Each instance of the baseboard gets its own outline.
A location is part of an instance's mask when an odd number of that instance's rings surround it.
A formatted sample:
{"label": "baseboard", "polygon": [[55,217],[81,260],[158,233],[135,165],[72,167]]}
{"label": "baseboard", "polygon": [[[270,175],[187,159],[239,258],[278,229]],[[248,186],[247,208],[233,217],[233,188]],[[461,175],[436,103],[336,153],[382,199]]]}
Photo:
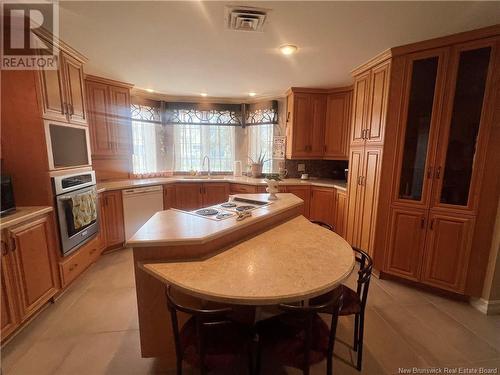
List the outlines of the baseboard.
{"label": "baseboard", "polygon": [[471,298],[469,302],[475,308],[484,314],[489,315],[491,315],[500,314],[500,300],[486,300],[482,298]]}

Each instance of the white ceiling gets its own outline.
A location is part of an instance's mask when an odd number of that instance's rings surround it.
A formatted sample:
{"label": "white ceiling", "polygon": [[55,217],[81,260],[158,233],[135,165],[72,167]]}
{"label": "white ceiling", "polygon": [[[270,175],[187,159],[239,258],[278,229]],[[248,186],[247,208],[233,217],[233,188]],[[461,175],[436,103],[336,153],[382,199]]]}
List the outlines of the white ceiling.
{"label": "white ceiling", "polygon": [[[422,40],[500,23],[500,2],[337,2],[283,1],[237,2],[237,4],[271,8],[263,33],[255,33],[231,31],[224,28],[224,5],[236,3],[191,1],[187,2],[98,1],[60,2],[60,37],[90,59],[85,72],[132,83],[141,88],[150,88],[171,95],[197,95],[203,91],[214,97],[245,97],[250,90],[261,96],[281,95],[289,86],[330,87],[351,84],[351,69],[387,48]],[[286,57],[278,52],[277,47],[285,43],[291,43],[300,46],[297,55]]]}

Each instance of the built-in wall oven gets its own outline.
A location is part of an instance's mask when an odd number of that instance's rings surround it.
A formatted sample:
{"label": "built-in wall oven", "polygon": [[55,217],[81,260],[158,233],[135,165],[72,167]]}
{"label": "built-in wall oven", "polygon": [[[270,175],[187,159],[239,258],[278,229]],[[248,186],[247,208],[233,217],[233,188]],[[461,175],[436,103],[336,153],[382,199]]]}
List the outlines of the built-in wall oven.
{"label": "built-in wall oven", "polygon": [[92,238],[98,231],[99,224],[97,190],[94,170],[78,173],[53,177],[53,185],[55,196],[59,228],[61,247],[63,255],[67,255]]}

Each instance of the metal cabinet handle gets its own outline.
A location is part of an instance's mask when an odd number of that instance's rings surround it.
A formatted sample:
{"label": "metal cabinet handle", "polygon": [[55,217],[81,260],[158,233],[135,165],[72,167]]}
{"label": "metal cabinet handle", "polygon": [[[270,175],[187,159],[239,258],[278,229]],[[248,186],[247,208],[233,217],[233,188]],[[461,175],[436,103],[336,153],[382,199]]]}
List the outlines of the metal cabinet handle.
{"label": "metal cabinet handle", "polygon": [[9,246],[12,252],[14,252],[16,249],[16,242],[14,237],[10,237],[9,239],[10,243]]}
{"label": "metal cabinet handle", "polygon": [[433,230],[434,228],[434,223],[435,219],[432,219],[430,225],[430,230]]}
{"label": "metal cabinet handle", "polygon": [[434,169],[430,166],[429,165],[427,172],[427,177],[428,179],[432,178],[432,169]]}
{"label": "metal cabinet handle", "polygon": [[64,114],[68,114],[68,112],[67,103],[62,103],[62,113]]}
{"label": "metal cabinet handle", "polygon": [[69,270],[70,272],[74,270],[74,269],[78,267],[78,263],[73,264],[72,266],[70,266]]}
{"label": "metal cabinet handle", "polygon": [[2,255],[7,255],[8,253],[8,247],[7,243],[3,240],[1,240],[1,249]]}
{"label": "metal cabinet handle", "polygon": [[435,178],[438,179],[440,178],[441,172],[441,166],[439,166],[436,170]]}
{"label": "metal cabinet handle", "polygon": [[425,219],[423,216],[421,219],[421,228],[424,229],[425,227]]}
{"label": "metal cabinet handle", "polygon": [[69,104],[68,105],[70,114],[69,112],[69,114],[71,117],[74,113],[73,105],[71,103]]}

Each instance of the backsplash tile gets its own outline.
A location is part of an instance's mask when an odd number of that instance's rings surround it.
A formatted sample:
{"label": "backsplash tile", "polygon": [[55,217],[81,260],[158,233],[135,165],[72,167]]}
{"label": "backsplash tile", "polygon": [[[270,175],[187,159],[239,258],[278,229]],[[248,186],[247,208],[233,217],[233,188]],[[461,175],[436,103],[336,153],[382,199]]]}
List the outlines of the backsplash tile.
{"label": "backsplash tile", "polygon": [[302,172],[298,172],[298,164],[305,164],[305,173],[309,174],[310,177],[327,178],[345,180],[345,175],[344,171],[348,166],[348,161],[342,160],[285,160],[285,167],[288,171],[287,176],[291,178],[299,178]]}

